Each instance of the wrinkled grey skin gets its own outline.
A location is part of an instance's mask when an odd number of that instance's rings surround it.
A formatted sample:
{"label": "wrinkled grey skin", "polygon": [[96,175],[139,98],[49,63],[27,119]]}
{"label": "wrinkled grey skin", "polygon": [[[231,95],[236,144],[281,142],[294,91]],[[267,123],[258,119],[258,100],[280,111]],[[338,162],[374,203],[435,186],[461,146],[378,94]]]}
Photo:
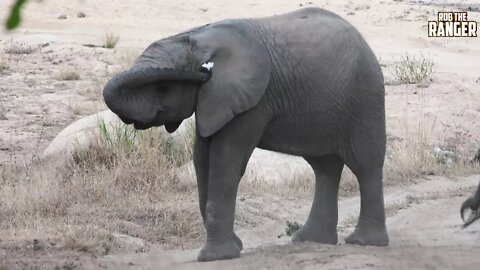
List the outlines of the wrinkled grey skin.
{"label": "wrinkled grey skin", "polygon": [[[477,220],[480,219],[480,183],[475,194],[463,202],[465,203],[462,204],[460,212],[461,212],[461,216],[465,223],[464,228],[468,226]],[[467,210],[471,211],[471,215],[467,216]]]}
{"label": "wrinkled grey skin", "polygon": [[[132,123],[139,129],[163,125],[172,133],[183,119],[196,113],[196,139],[194,149],[194,162],[197,176],[200,208],[207,234],[206,242],[198,257],[199,262],[239,257],[243,244],[233,231],[237,188],[251,154],[255,147],[304,157],[315,171],[316,185],[312,208],[306,223],[293,237],[294,242],[310,241],[332,244],[337,243],[337,228],[338,213],[337,200],[339,183],[343,167],[347,165],[358,178],[361,196],[361,211],[355,231],[345,240],[349,244],[387,246],[389,241],[386,229],[382,181],[382,171],[386,144],[383,77],[376,58],[366,42],[355,28],[338,16],[322,9],[310,8],[282,15],[258,19],[227,20],[200,27],[156,42],[149,46],[130,70],[114,77],[104,89],[105,104],[127,124]],[[211,72],[201,69],[201,65],[209,60],[215,63]]]}

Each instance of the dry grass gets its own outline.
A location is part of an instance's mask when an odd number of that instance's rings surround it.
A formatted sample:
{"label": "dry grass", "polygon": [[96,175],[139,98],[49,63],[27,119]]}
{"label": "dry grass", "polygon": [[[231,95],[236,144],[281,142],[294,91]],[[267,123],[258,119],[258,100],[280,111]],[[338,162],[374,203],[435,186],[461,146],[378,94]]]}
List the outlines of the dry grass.
{"label": "dry grass", "polygon": [[[63,247],[82,251],[91,250],[103,243],[106,235],[113,232],[139,237],[153,243],[161,243],[167,246],[197,246],[204,230],[199,217],[197,203],[196,186],[194,182],[181,179],[176,176],[177,167],[191,159],[191,135],[181,139],[168,137],[155,128],[144,132],[137,132],[125,126],[121,126],[110,129],[100,124],[101,134],[96,142],[87,149],[81,149],[75,152],[67,162],[43,161],[23,167],[0,166],[0,229],[49,231],[53,234],[63,234]],[[69,234],[62,233],[65,227],[69,228]]]}
{"label": "dry grass", "polygon": [[63,81],[69,81],[80,80],[80,76],[76,68],[69,67],[61,70],[60,71],[55,77],[56,80]]}
{"label": "dry grass", "polygon": [[108,33],[105,35],[104,46],[104,47],[110,49],[115,48],[120,38],[119,37],[119,36],[112,33]]}
{"label": "dry grass", "polygon": [[387,155],[384,168],[384,177],[386,185],[399,185],[412,183],[420,178],[430,175],[442,175],[446,176],[455,175],[464,175],[480,173],[480,167],[476,164],[470,162],[474,154],[472,149],[476,149],[471,141],[452,140],[444,149],[453,150],[455,157],[450,160],[452,162],[446,162],[445,157],[439,156],[434,152],[434,148],[439,143],[432,140],[432,134],[436,126],[436,117],[427,117],[424,108],[425,101],[422,90],[421,95],[422,99],[415,115],[408,115],[409,105],[405,104],[405,113],[403,119],[403,138],[398,142],[393,142],[390,146],[393,152]]}

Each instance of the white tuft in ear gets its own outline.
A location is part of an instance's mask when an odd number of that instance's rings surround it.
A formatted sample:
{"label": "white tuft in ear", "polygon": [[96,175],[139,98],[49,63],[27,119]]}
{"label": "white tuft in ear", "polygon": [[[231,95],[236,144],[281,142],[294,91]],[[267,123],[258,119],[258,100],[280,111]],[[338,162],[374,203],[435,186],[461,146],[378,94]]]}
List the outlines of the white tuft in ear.
{"label": "white tuft in ear", "polygon": [[214,67],[214,63],[211,61],[207,61],[209,62],[204,63],[201,65],[202,69],[206,69],[205,70],[210,72],[213,68]]}

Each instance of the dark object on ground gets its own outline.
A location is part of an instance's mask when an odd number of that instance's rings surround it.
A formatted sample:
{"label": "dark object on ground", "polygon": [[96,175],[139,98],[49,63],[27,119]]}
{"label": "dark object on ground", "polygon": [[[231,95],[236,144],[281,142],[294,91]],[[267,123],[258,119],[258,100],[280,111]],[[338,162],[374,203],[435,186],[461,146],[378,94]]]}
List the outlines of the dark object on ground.
{"label": "dark object on ground", "polygon": [[462,205],[460,210],[461,216],[464,222],[463,228],[465,228],[477,220],[480,219],[480,183],[475,194],[467,199]]}
{"label": "dark object on ground", "polygon": [[480,149],[478,149],[473,159],[473,162],[480,163]]}

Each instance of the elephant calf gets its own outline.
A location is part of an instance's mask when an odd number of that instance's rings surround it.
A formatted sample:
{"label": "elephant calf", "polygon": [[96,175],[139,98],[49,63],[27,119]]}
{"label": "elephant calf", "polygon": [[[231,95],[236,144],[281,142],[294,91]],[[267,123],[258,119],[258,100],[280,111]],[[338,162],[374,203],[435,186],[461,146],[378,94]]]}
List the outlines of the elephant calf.
{"label": "elephant calf", "polygon": [[256,147],[303,157],[313,168],[316,178],[316,184],[312,208],[305,224],[293,237],[294,242],[310,241],[332,244],[338,243],[337,231],[338,211],[337,202],[339,183],[344,165],[348,166],[358,178],[361,196],[360,214],[356,228],[345,242],[354,244],[383,246],[389,243],[385,222],[382,176],[386,141],[383,76],[376,57],[359,32],[349,23],[331,12],[316,8],[309,8],[281,15],[267,18],[226,20],[206,25],[154,42],[139,57],[131,69],[115,76],[105,85],[104,98],[107,106],[127,124],[133,124],[137,130],[164,125],[167,131],[174,132],[183,120],[196,113],[196,138],[194,148],[194,162],[198,185],[200,210],[207,233],[206,242],[198,257],[199,262],[239,257],[243,244],[233,230],[235,206],[238,185],[252,152]]}

